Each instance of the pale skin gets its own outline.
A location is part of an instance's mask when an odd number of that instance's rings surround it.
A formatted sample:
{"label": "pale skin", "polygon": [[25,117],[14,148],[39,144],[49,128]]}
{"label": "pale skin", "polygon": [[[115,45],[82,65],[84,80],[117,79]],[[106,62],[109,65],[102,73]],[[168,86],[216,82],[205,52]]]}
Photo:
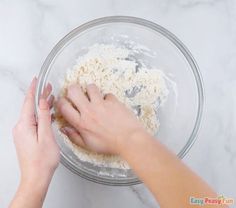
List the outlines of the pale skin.
{"label": "pale skin", "polygon": [[51,127],[51,116],[49,111],[51,99],[47,100],[47,98],[51,90],[50,84],[45,90],[45,92],[40,100],[40,106],[37,125],[34,113],[34,101],[35,89],[37,80],[35,78],[31,84],[26,96],[24,102],[21,112],[20,118],[13,131],[14,141],[19,162],[21,177],[19,186],[15,196],[10,205],[11,208],[41,208],[54,172],[58,165],[60,159],[59,148],[54,138]]}
{"label": "pale skin", "polygon": [[[86,96],[79,85],[72,85],[68,88],[67,93],[65,98],[61,98],[57,101],[56,106],[58,110],[69,124],[60,130],[67,135],[76,144],[94,152],[119,155],[126,160],[137,175],[145,184],[150,190],[162,208],[197,207],[189,204],[189,197],[217,197],[217,194],[199,177],[193,172],[179,159],[163,145],[151,136],[143,127],[132,112],[112,94],[103,95],[95,84],[87,85]],[[54,172],[59,162],[59,149],[54,138],[51,127],[49,104],[46,99],[50,90],[46,90],[45,94],[40,101],[39,117],[37,127],[34,115],[34,111],[33,107],[34,103],[33,98],[35,91],[35,80],[28,91],[19,121],[14,131],[14,138],[21,171],[21,181],[17,192],[10,206],[12,208],[22,208],[41,207]],[[206,205],[204,207],[225,207],[227,206]]]}

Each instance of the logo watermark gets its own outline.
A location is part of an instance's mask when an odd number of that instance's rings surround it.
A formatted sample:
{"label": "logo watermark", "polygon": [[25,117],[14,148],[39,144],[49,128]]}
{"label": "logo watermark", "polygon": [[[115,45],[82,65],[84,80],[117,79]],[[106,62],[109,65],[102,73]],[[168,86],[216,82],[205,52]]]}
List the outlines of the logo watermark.
{"label": "logo watermark", "polygon": [[199,198],[191,196],[189,199],[189,203],[192,205],[204,206],[205,205],[230,205],[234,204],[234,200],[233,198],[225,197],[222,195],[221,196],[215,197],[214,198],[210,197],[205,197]]}

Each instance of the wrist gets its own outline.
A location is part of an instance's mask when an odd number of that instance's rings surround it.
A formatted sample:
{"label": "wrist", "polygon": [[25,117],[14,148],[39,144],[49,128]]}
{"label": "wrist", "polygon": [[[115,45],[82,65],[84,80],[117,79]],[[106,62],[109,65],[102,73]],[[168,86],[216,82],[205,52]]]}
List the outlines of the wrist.
{"label": "wrist", "polygon": [[48,188],[49,185],[53,176],[53,173],[47,173],[43,171],[41,171],[39,172],[27,174],[22,174],[20,182],[20,185],[28,189],[29,187],[29,189],[33,188],[35,190],[42,191]]}
{"label": "wrist", "polygon": [[[130,151],[135,150],[135,146],[140,146],[140,144],[144,144],[143,145],[150,140],[152,140],[153,139],[151,135],[143,128],[140,128],[130,134],[119,143],[118,148],[118,152],[120,156],[125,158],[126,154]],[[131,147],[133,148],[130,148]]]}
{"label": "wrist", "polygon": [[13,207],[38,207],[42,207],[43,202],[45,198],[48,188],[52,178],[52,174],[51,176],[47,175],[38,177],[40,176],[39,175],[31,174],[25,175],[24,173],[21,178],[19,186],[15,197],[12,203]]}
{"label": "wrist", "polygon": [[[44,197],[45,198],[49,185],[51,181],[51,179],[43,179],[30,178],[26,179],[21,179],[18,191],[21,195],[22,198],[27,198],[32,197],[33,200],[36,200],[43,201]],[[36,197],[38,199],[33,199]]]}

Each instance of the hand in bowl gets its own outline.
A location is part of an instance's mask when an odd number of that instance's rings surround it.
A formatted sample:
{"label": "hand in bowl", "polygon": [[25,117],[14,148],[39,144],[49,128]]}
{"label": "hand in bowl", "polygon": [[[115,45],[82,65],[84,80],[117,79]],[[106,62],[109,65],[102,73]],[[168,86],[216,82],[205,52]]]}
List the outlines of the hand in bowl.
{"label": "hand in bowl", "polygon": [[98,153],[119,154],[120,152],[120,147],[124,145],[125,141],[134,135],[138,131],[144,131],[143,127],[132,112],[112,94],[106,94],[104,97],[96,85],[92,84],[88,85],[86,89],[86,95],[78,84],[73,84],[67,90],[66,97],[60,98],[57,103],[57,108],[59,112],[70,125],[62,128],[62,132],[66,134],[71,139],[73,143]]}

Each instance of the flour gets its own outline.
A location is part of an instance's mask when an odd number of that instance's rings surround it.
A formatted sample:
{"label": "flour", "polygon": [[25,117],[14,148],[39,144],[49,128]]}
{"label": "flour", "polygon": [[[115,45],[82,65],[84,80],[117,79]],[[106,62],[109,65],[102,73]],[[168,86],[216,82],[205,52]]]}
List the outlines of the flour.
{"label": "flour", "polygon": [[[87,84],[94,83],[98,86],[103,94],[112,93],[116,95],[116,97],[135,113],[137,117],[151,134],[155,134],[158,130],[159,126],[159,122],[157,112],[158,107],[162,105],[168,96],[168,91],[166,84],[165,76],[162,71],[154,68],[146,67],[140,60],[136,60],[135,57],[134,50],[121,47],[117,47],[113,45],[97,44],[88,49],[88,52],[84,55],[79,57],[75,66],[67,72],[62,88],[61,95],[64,96],[68,86],[74,83],[79,83],[85,92]],[[80,160],[89,162],[99,166],[128,169],[129,167],[127,163],[117,156],[109,156],[100,154],[96,154],[83,149],[74,144],[64,135],[65,143],[70,147]],[[137,53],[138,49],[136,46],[135,53]]]}

